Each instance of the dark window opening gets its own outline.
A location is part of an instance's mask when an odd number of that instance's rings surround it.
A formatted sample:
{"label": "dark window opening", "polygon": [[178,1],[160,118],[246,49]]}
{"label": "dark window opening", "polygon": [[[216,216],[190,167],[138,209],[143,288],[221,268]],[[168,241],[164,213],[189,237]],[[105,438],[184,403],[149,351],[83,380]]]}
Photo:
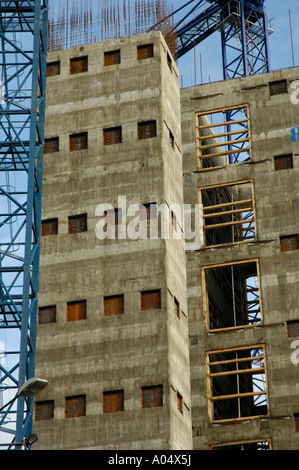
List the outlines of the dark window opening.
{"label": "dark window opening", "polygon": [[120,412],[124,411],[124,391],[122,390],[117,390],[115,391],[111,391],[103,392],[103,413],[111,413]]}
{"label": "dark window opening", "polygon": [[210,330],[243,326],[252,326],[261,323],[261,311],[259,287],[259,275],[257,261],[248,262],[206,267],[202,268],[203,272],[203,291],[204,313],[206,324]]}
{"label": "dark window opening", "polygon": [[154,53],[153,44],[145,44],[147,45],[142,45],[137,47],[137,56],[138,60],[143,60],[148,58],[152,58],[154,55]]}
{"label": "dark window opening", "polygon": [[39,421],[53,419],[54,417],[54,401],[52,400],[48,400],[48,401],[35,402],[35,421]]}
{"label": "dark window opening", "polygon": [[173,149],[175,148],[175,142],[173,133],[169,130],[169,140],[170,144]]}
{"label": "dark window opening", "polygon": [[38,320],[40,325],[42,324],[55,323],[56,321],[56,305],[52,306],[39,307],[38,312]]}
{"label": "dark window opening", "polygon": [[66,397],[65,400],[65,418],[74,418],[84,416],[86,415],[86,399],[85,395],[80,395],[78,396]]}
{"label": "dark window opening", "polygon": [[176,298],[175,296],[174,299],[174,308],[175,314],[179,319],[180,317],[180,306],[179,302]]}
{"label": "dark window opening", "polygon": [[142,122],[138,123],[138,139],[141,140],[145,139],[152,138],[156,137],[156,122],[157,121],[154,120],[150,121]]}
{"label": "dark window opening", "polygon": [[183,399],[179,392],[177,392],[177,407],[180,413],[183,414]]}
{"label": "dark window opening", "polygon": [[79,57],[70,59],[70,74],[75,74],[85,72],[89,71],[88,70],[88,56],[82,56],[84,57]]}
{"label": "dark window opening", "polygon": [[86,300],[81,300],[83,301],[79,301],[69,302],[67,304],[67,322],[69,322],[81,320],[86,319]]}
{"label": "dark window opening", "polygon": [[46,72],[46,76],[49,77],[55,76],[60,74],[60,61],[53,61],[55,62],[51,62],[47,63]]}
{"label": "dark window opening", "polygon": [[287,155],[274,156],[274,161],[275,171],[278,171],[288,169],[292,169],[293,167],[293,155],[291,154],[287,154]]}
{"label": "dark window opening", "polygon": [[172,71],[172,61],[171,57],[169,53],[167,53],[167,64],[170,70]]}
{"label": "dark window opening", "polygon": [[285,80],[280,80],[270,83],[269,82],[269,86],[270,96],[278,95],[279,94],[288,93],[287,81]]}
{"label": "dark window opening", "polygon": [[122,142],[122,129],[119,125],[119,127],[109,128],[103,130],[103,142],[104,146],[116,144],[118,144]]}
{"label": "dark window opening", "polygon": [[45,139],[44,144],[44,154],[57,152],[59,151],[59,137],[52,137],[54,138],[49,138]]}
{"label": "dark window opening", "polygon": [[161,291],[159,290],[149,290],[151,291],[147,291],[141,292],[141,311],[153,310],[162,308],[161,307]]}
{"label": "dark window opening", "polygon": [[69,216],[68,221],[68,233],[70,234],[74,234],[83,232],[87,231],[87,214],[79,214],[81,215]]}
{"label": "dark window opening", "polygon": [[104,297],[104,316],[112,316],[124,314],[124,295],[115,295],[113,296],[108,296]]}
{"label": "dark window opening", "polygon": [[58,219],[56,218],[51,219],[43,220],[41,223],[41,235],[43,236],[54,235],[58,234]]}
{"label": "dark window opening", "polygon": [[162,385],[156,385],[158,386],[142,387],[142,407],[143,409],[147,408],[151,408],[162,407],[163,405],[163,389]]}
{"label": "dark window opening", "polygon": [[298,337],[299,335],[299,320],[294,320],[292,321],[287,321],[287,327],[288,337]]}
{"label": "dark window opening", "polygon": [[69,144],[70,152],[82,150],[84,150],[88,148],[88,134],[87,132],[83,132],[85,133],[74,134],[70,136],[70,140]]}
{"label": "dark window opening", "polygon": [[120,64],[121,61],[120,50],[115,50],[113,51],[108,51],[104,53],[104,66],[109,66],[113,65]]}
{"label": "dark window opening", "polygon": [[284,252],[290,251],[294,251],[299,249],[299,235],[297,234],[293,234],[295,235],[281,236],[280,239],[281,251]]}

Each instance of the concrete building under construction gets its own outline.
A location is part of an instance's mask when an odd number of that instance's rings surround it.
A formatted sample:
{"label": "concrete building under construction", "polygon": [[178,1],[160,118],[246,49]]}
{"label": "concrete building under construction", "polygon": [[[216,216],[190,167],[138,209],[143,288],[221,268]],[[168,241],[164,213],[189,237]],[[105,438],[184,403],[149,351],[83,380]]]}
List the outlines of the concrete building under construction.
{"label": "concrete building under construction", "polygon": [[[202,450],[242,449],[293,450],[299,448],[299,404],[297,344],[299,333],[299,232],[299,145],[295,130],[299,121],[299,110],[292,85],[299,77],[299,67],[180,89],[178,68],[167,43],[160,30],[146,33],[50,52],[48,63],[39,308],[36,362],[36,375],[48,379],[49,386],[36,397],[33,431],[40,437],[33,449]],[[182,207],[188,207],[194,235],[201,243],[186,244],[186,215]],[[156,236],[151,236],[153,227],[157,228]],[[133,229],[128,237],[129,223]]]}

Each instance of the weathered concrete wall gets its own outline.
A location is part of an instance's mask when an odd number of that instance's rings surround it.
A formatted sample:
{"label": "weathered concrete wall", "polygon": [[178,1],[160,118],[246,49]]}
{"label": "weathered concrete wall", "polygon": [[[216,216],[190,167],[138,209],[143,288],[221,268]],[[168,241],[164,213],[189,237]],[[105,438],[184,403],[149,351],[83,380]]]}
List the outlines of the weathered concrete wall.
{"label": "weathered concrete wall", "polygon": [[[183,240],[106,240],[99,240],[94,233],[99,218],[95,216],[97,205],[107,202],[117,208],[119,196],[126,196],[128,205],[150,203],[183,204],[183,194],[180,113],[180,99],[178,73],[175,63],[169,68],[167,64],[167,46],[160,33],[153,32],[146,34],[49,54],[48,61],[61,60],[61,75],[47,78],[46,138],[60,136],[60,151],[45,155],[42,219],[59,217],[58,235],[42,237],[39,306],[57,305],[57,322],[38,326],[36,367],[36,374],[46,378],[50,385],[38,396],[38,401],[54,400],[54,419],[33,423],[39,438],[35,449],[187,449],[192,447],[190,375],[189,359],[185,257]],[[141,387],[163,384],[163,408],[141,409]],[[102,414],[102,391],[124,389],[124,412]],[[65,397],[86,394],[86,416],[65,419]],[[140,290],[161,289],[161,309],[140,312]],[[87,319],[66,323],[66,301],[87,299]],[[103,316],[103,296],[124,294],[124,314],[108,317]],[[88,230],[82,233],[68,234],[68,216],[87,212]],[[137,122],[157,120],[157,137],[144,140],[137,140]],[[69,153],[69,135],[78,132],[88,132],[88,149]],[[122,125],[122,143],[103,147],[103,129]],[[88,72],[69,75],[69,59],[88,54]],[[137,61],[137,45],[154,43],[154,58]],[[121,48],[121,64],[104,67],[104,52]],[[173,296],[178,299],[185,315],[178,319],[174,313]],[[178,389],[185,403],[182,415],[177,408],[176,394]],[[169,128],[175,139],[174,149],[169,143]]]}
{"label": "weathered concrete wall", "polygon": [[[298,294],[299,290],[299,251],[281,252],[279,236],[298,234],[299,220],[299,142],[291,142],[291,129],[299,125],[299,106],[291,103],[292,82],[299,79],[299,68],[294,68],[258,76],[213,83],[182,90],[181,95],[184,186],[184,202],[194,204],[198,203],[198,189],[205,186],[253,179],[256,223],[256,238],[253,242],[216,248],[203,248],[199,251],[187,253],[187,271],[191,372],[193,431],[195,449],[208,449],[212,444],[252,440],[269,439],[273,449],[299,449],[299,434],[295,432],[294,414],[299,412],[298,371],[299,366],[291,363],[291,344],[294,338],[288,338],[286,326],[287,320],[299,320]],[[212,422],[208,416],[207,391],[206,351],[256,345],[265,344],[269,410],[267,415],[261,418],[240,420],[222,424]],[[262,323],[258,326],[233,329],[217,333],[206,329],[203,320],[201,267],[216,264],[258,258],[260,267],[260,285],[262,313]],[[202,170],[197,167],[195,133],[195,113],[244,104],[249,104],[251,136],[251,161],[212,170]],[[293,153],[293,168],[279,171],[274,170],[274,156]],[[274,96],[269,95],[269,82],[287,79],[288,92]]]}

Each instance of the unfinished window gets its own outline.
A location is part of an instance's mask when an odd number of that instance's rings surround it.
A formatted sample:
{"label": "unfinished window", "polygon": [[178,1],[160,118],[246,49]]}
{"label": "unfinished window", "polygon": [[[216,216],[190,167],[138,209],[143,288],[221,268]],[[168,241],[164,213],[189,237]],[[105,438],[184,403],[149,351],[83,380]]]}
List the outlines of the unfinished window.
{"label": "unfinished window", "polygon": [[59,151],[59,137],[52,137],[54,138],[49,138],[45,139],[44,144],[44,152],[45,154],[57,152]]}
{"label": "unfinished window", "polygon": [[112,296],[108,296],[104,297],[104,316],[111,316],[120,315],[124,314],[124,295],[116,295]]}
{"label": "unfinished window", "polygon": [[293,167],[293,155],[291,154],[287,154],[287,155],[274,156],[274,161],[275,171],[278,171],[288,169],[292,169]]}
{"label": "unfinished window", "polygon": [[287,321],[287,327],[288,337],[298,337],[299,335],[299,320],[295,320],[293,321]]}
{"label": "unfinished window", "polygon": [[267,393],[264,346],[259,345],[257,346],[245,347],[237,349],[231,349],[214,351],[207,353],[208,398],[208,406],[210,419],[214,421],[221,421],[238,420],[251,417],[255,417],[267,414],[268,410],[267,405]]}
{"label": "unfinished window", "polygon": [[183,399],[180,393],[178,391],[177,394],[177,407],[180,413],[183,414]]}
{"label": "unfinished window", "polygon": [[240,326],[252,326],[261,323],[261,311],[259,287],[260,283],[259,269],[257,260],[243,262],[231,263],[220,265],[215,265],[202,268],[203,298],[203,310],[206,327],[211,330],[239,327]]}
{"label": "unfinished window", "polygon": [[228,450],[237,451],[241,450],[248,451],[270,450],[271,450],[269,441],[265,440],[266,441],[249,441],[239,442],[237,443],[233,442],[225,444],[214,445],[210,446],[211,451],[212,450]]}
{"label": "unfinished window", "polygon": [[284,252],[290,251],[294,251],[299,249],[299,235],[297,234],[293,234],[295,235],[281,236],[280,239],[281,251]]}
{"label": "unfinished window", "polygon": [[51,219],[43,220],[41,223],[41,235],[43,236],[54,235],[58,234],[58,219],[56,218]]}
{"label": "unfinished window", "polygon": [[83,301],[79,301],[69,302],[67,304],[67,322],[69,322],[81,320],[86,319],[86,300],[81,300]]}
{"label": "unfinished window", "polygon": [[103,413],[112,413],[124,411],[124,391],[122,390],[118,390],[114,391],[111,391],[103,392]]}
{"label": "unfinished window", "polygon": [[287,81],[285,80],[280,80],[270,83],[269,82],[269,86],[270,96],[272,96],[280,94],[288,93]]}
{"label": "unfinished window", "polygon": [[52,306],[39,307],[38,312],[38,322],[40,325],[44,324],[55,323],[56,321],[56,306],[54,305]]}
{"label": "unfinished window", "polygon": [[104,146],[116,144],[118,144],[122,142],[122,129],[119,125],[119,127],[108,128],[103,130],[103,142]]}
{"label": "unfinished window", "polygon": [[146,220],[156,219],[157,217],[157,204],[155,203],[147,203],[139,206],[139,218],[141,221]]}
{"label": "unfinished window", "polygon": [[163,405],[163,389],[162,385],[155,385],[157,386],[143,387],[142,388],[142,407],[143,409],[147,408],[151,408],[162,407]]}
{"label": "unfinished window", "polygon": [[120,50],[114,50],[112,51],[108,51],[104,53],[104,66],[109,66],[113,65],[120,64],[121,60]]}
{"label": "unfinished window", "polygon": [[69,216],[68,219],[68,233],[70,234],[74,234],[83,232],[87,231],[87,214],[79,214],[81,215]]}
{"label": "unfinished window", "polygon": [[142,122],[138,123],[138,139],[141,140],[145,139],[152,138],[156,137],[156,122],[157,121],[154,120],[150,121]]}
{"label": "unfinished window", "polygon": [[172,226],[176,231],[177,229],[177,219],[176,215],[172,210],[171,212],[171,220]]}
{"label": "unfinished window", "polygon": [[88,148],[88,133],[86,132],[82,132],[84,133],[81,133],[70,135],[69,146],[70,152],[82,150],[84,150]]}
{"label": "unfinished window", "polygon": [[250,159],[250,137],[249,114],[248,105],[232,108],[224,108],[203,113],[196,114],[196,127],[197,155],[198,167],[203,169],[213,167],[246,162]]}
{"label": "unfinished window", "polygon": [[88,70],[88,56],[82,56],[84,57],[79,57],[70,59],[70,74],[75,74],[85,72],[89,71]]}
{"label": "unfinished window", "polygon": [[145,311],[149,310],[160,309],[161,307],[161,291],[159,290],[152,290],[148,291],[145,291],[141,292],[141,311]]}
{"label": "unfinished window", "polygon": [[75,418],[83,416],[87,415],[86,414],[86,399],[85,395],[81,395],[77,396],[65,397],[65,418]]}
{"label": "unfinished window", "polygon": [[167,64],[170,70],[171,72],[172,70],[172,60],[170,55],[167,51]]}
{"label": "unfinished window", "polygon": [[204,245],[207,247],[213,246],[214,247],[225,244],[248,242],[254,240],[256,236],[253,185],[252,181],[246,181],[234,184],[227,184],[220,186],[213,186],[201,189],[199,192],[199,201],[203,206],[204,228]]}
{"label": "unfinished window", "polygon": [[180,318],[180,306],[179,302],[176,298],[175,296],[174,298],[174,308],[175,316],[176,314],[177,318]]}
{"label": "unfinished window", "polygon": [[299,414],[294,414],[295,427],[295,431],[298,432],[299,432]]}
{"label": "unfinished window", "polygon": [[173,133],[169,130],[169,141],[172,148],[173,150],[175,147],[175,141]]}
{"label": "unfinished window", "polygon": [[49,77],[55,76],[60,74],[60,61],[55,61],[47,63],[46,70],[46,76]]}
{"label": "unfinished window", "polygon": [[35,402],[35,421],[39,421],[53,419],[54,417],[54,401],[52,400],[48,400],[48,401]]}
{"label": "unfinished window", "polygon": [[142,45],[137,47],[137,56],[138,60],[142,60],[150,58],[154,56],[154,53],[153,44],[145,44],[147,45]]}

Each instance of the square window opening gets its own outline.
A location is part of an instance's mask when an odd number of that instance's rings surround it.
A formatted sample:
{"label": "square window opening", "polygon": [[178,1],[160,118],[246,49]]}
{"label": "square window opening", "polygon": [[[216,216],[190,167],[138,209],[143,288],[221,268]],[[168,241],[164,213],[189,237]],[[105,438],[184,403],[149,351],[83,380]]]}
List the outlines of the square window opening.
{"label": "square window opening", "polygon": [[68,302],[67,305],[67,322],[77,321],[86,319],[86,300],[81,300],[83,301],[76,301]]}
{"label": "square window opening", "polygon": [[156,137],[157,133],[156,125],[156,121],[154,120],[150,120],[152,121],[147,121],[138,123],[138,140],[142,140]]}
{"label": "square window opening", "polygon": [[60,151],[59,150],[59,137],[54,137],[50,138],[46,138],[44,141],[44,154],[52,153]]}
{"label": "square window opening", "polygon": [[121,295],[117,295],[109,296],[104,297],[104,316],[108,316],[123,315],[124,313],[124,296],[122,293]]}
{"label": "square window opening", "polygon": [[119,48],[118,50],[108,51],[104,52],[104,66],[107,66],[116,65],[121,63],[121,54]]}
{"label": "square window opening", "polygon": [[77,395],[79,396],[75,396],[67,397],[65,399],[65,419],[81,417],[86,415],[86,399],[85,395]]}
{"label": "square window opening", "polygon": [[54,235],[58,234],[58,219],[56,218],[51,219],[43,220],[41,223],[41,235],[43,236]]}
{"label": "square window opening", "polygon": [[87,214],[81,214],[79,215],[69,216],[68,219],[68,233],[71,234],[75,234],[85,232],[87,231]]}
{"label": "square window opening", "polygon": [[137,56],[138,60],[142,60],[146,59],[151,58],[154,56],[154,51],[153,44],[147,44],[145,45],[141,45],[137,47]]}
{"label": "square window opening", "polygon": [[70,152],[78,151],[87,149],[88,147],[88,133],[86,132],[82,132],[84,133],[81,133],[70,135],[69,142],[69,146]]}
{"label": "square window opening", "polygon": [[54,323],[56,322],[56,305],[51,306],[39,307],[38,312],[38,323],[41,325],[45,324]]}
{"label": "square window opening", "polygon": [[103,413],[113,413],[120,412],[124,411],[124,391],[122,390],[116,390],[114,391],[109,391],[103,392]]}
{"label": "square window opening", "polygon": [[155,385],[157,386],[143,387],[142,388],[142,408],[144,409],[149,408],[153,408],[162,407],[163,405],[163,386],[161,385]]}
{"label": "square window opening", "polygon": [[159,288],[158,290],[154,290],[146,291],[141,292],[141,311],[153,310],[162,308],[161,307],[161,292]]}
{"label": "square window opening", "polygon": [[105,146],[122,143],[122,129],[119,125],[118,127],[108,128],[103,130],[103,142],[104,146]]}
{"label": "square window opening", "polygon": [[278,171],[288,169],[292,169],[293,167],[293,155],[291,154],[285,154],[287,155],[274,156],[274,163],[275,171]]}
{"label": "square window opening", "polygon": [[88,71],[88,56],[81,56],[83,57],[78,57],[70,59],[70,74],[76,74],[86,72]]}

